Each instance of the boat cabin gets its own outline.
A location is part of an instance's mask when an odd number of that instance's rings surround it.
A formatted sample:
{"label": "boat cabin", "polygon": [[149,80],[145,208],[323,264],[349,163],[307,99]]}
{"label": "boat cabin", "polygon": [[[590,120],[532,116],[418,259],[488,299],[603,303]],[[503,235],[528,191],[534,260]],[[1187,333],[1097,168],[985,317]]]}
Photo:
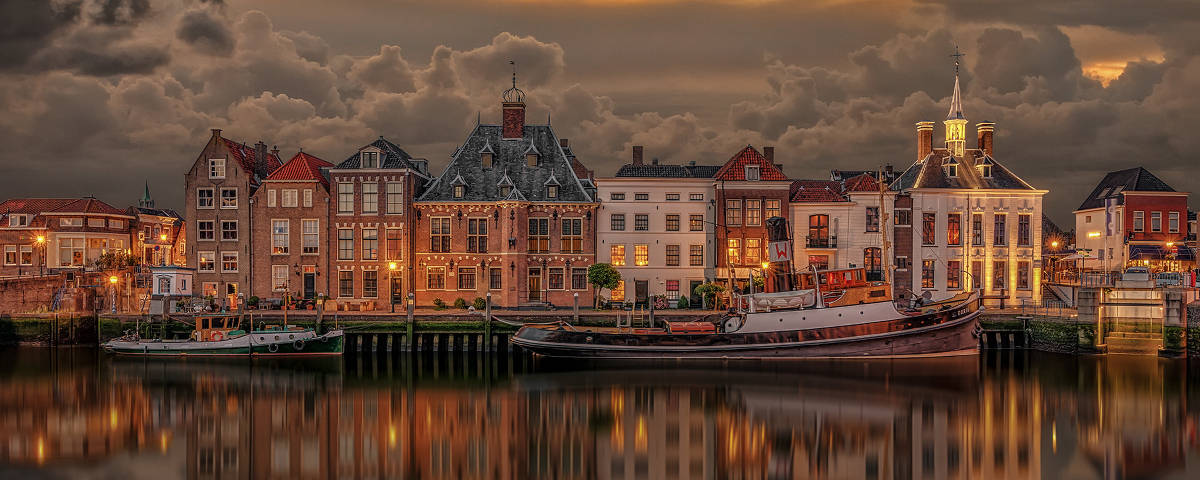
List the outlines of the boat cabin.
{"label": "boat cabin", "polygon": [[[852,268],[846,269],[821,271],[815,272],[820,283],[821,290],[836,290],[868,286],[873,282],[867,282],[864,268]],[[813,272],[804,272],[799,274],[799,289],[814,289]]]}
{"label": "boat cabin", "polygon": [[229,315],[220,315],[218,316],[204,316],[196,317],[195,322],[195,329],[193,336],[197,341],[206,342],[220,341],[246,333],[241,328],[241,320],[239,316]]}

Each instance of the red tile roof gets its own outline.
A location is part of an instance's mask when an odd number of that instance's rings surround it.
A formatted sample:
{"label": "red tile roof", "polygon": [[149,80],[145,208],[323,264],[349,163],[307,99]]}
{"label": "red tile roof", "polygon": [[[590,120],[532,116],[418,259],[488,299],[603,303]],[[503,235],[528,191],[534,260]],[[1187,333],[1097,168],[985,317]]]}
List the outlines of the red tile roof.
{"label": "red tile roof", "polygon": [[321,173],[320,168],[332,168],[333,164],[319,158],[303,152],[299,152],[286,163],[274,170],[265,180],[272,181],[318,181],[328,188],[328,179]]}
{"label": "red tile roof", "polygon": [[102,201],[89,197],[70,199],[36,198],[22,198],[10,199],[0,203],[0,213],[22,213],[31,214],[54,213],[91,213],[115,215],[127,215],[126,211],[114,207]]}
{"label": "red tile roof", "polygon": [[[221,138],[225,143],[236,161],[240,164],[245,171],[251,173],[255,172],[255,166],[257,154],[254,147],[242,144],[226,138]],[[276,154],[267,152],[267,171],[270,172],[279,168],[282,163],[280,159]]]}
{"label": "red tile roof", "polygon": [[720,170],[713,176],[714,179],[731,181],[738,180],[745,180],[745,165],[760,165],[760,180],[766,181],[779,180],[787,180],[786,176],[778,167],[767,161],[763,155],[751,146],[747,145],[722,166]]}
{"label": "red tile roof", "polygon": [[847,192],[878,192],[880,187],[879,182],[871,175],[865,173],[845,180],[844,190]]}
{"label": "red tile roof", "polygon": [[841,202],[848,201],[842,192],[842,186],[840,182],[829,180],[797,180],[792,182],[791,187],[791,202]]}

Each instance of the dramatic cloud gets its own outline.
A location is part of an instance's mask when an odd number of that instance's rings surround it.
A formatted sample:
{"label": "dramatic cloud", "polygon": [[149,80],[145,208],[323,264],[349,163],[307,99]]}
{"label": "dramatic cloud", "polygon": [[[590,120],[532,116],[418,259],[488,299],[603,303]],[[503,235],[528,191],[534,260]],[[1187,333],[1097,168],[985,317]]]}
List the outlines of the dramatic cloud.
{"label": "dramatic cloud", "polygon": [[339,7],[339,22],[329,22],[329,5],[315,0],[225,2],[210,0],[10,0],[0,5],[0,134],[10,141],[0,156],[0,185],[10,196],[95,194],[120,205],[134,201],[146,179],[162,205],[181,206],[181,179],[213,127],[247,144],[261,139],[289,154],[301,148],[335,163],[381,134],[430,161],[435,173],[476,121],[498,122],[500,92],[511,86],[512,60],[528,102],[528,122],[548,122],[599,175],[607,175],[627,161],[631,145],[646,145],[646,156],[666,162],[720,164],[745,144],[777,145],[777,159],[793,177],[825,178],[831,168],[905,167],[915,159],[914,121],[944,119],[953,82],[952,54],[957,44],[967,55],[960,70],[968,119],[997,121],[997,158],[1038,187],[1050,189],[1046,210],[1061,222],[1104,172],[1144,164],[1180,190],[1200,191],[1200,178],[1187,174],[1200,143],[1184,126],[1200,123],[1200,38],[1196,3],[1188,1],[1130,2],[1127,8],[1081,2],[883,2],[871,8],[840,2],[705,2],[689,5],[685,22],[679,2],[557,4],[553,2],[454,0],[426,4],[353,2]]}

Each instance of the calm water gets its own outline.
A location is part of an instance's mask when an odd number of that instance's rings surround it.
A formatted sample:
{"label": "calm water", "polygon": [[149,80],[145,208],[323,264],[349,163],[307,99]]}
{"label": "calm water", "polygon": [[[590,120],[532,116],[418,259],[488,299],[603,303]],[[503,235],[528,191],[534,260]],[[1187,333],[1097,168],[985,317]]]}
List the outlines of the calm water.
{"label": "calm water", "polygon": [[925,360],[636,365],[592,365],[510,357],[455,355],[340,359],[301,363],[114,360],[90,349],[27,349],[0,351],[0,478],[241,478],[447,478],[679,478],[683,479],[792,478],[1200,478],[1200,381],[1185,362],[1133,357],[1087,358],[1018,353]]}

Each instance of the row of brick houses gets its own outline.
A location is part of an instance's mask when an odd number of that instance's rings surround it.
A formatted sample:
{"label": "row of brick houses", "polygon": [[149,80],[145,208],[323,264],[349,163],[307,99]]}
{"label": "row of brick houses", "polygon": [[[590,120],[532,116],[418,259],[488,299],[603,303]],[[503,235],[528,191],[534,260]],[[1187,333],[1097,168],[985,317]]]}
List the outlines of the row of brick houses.
{"label": "row of brick houses", "polygon": [[217,129],[187,174],[188,264],[196,266],[199,293],[219,296],[235,293],[274,299],[288,292],[304,297],[325,294],[339,302],[383,308],[412,294],[418,306],[491,296],[499,307],[590,304],[594,294],[587,281],[587,267],[600,261],[616,265],[624,281],[610,293],[613,300],[642,302],[653,296],[692,297],[696,286],[707,281],[731,282],[744,290],[752,275],[761,275],[767,256],[767,218],[789,219],[797,269],[865,267],[873,278],[894,280],[898,298],[929,292],[938,297],[981,287],[992,302],[1038,300],[1041,253],[1041,191],[1031,186],[995,160],[992,153],[994,123],[978,123],[978,148],[965,148],[965,122],[957,77],[946,126],[946,148],[932,148],[932,122],[917,123],[918,159],[902,171],[834,171],[829,180],[789,179],[771,147],[745,146],[722,164],[663,164],[645,161],[643,147],[634,145],[632,159],[611,177],[598,178],[573,154],[567,139],[557,137],[551,125],[526,123],[524,94],[515,84],[503,94],[501,123],[478,123],[455,150],[441,175],[430,175],[427,164],[382,137],[362,147],[336,166],[302,151],[285,163],[261,141],[252,147],[223,138]]}

